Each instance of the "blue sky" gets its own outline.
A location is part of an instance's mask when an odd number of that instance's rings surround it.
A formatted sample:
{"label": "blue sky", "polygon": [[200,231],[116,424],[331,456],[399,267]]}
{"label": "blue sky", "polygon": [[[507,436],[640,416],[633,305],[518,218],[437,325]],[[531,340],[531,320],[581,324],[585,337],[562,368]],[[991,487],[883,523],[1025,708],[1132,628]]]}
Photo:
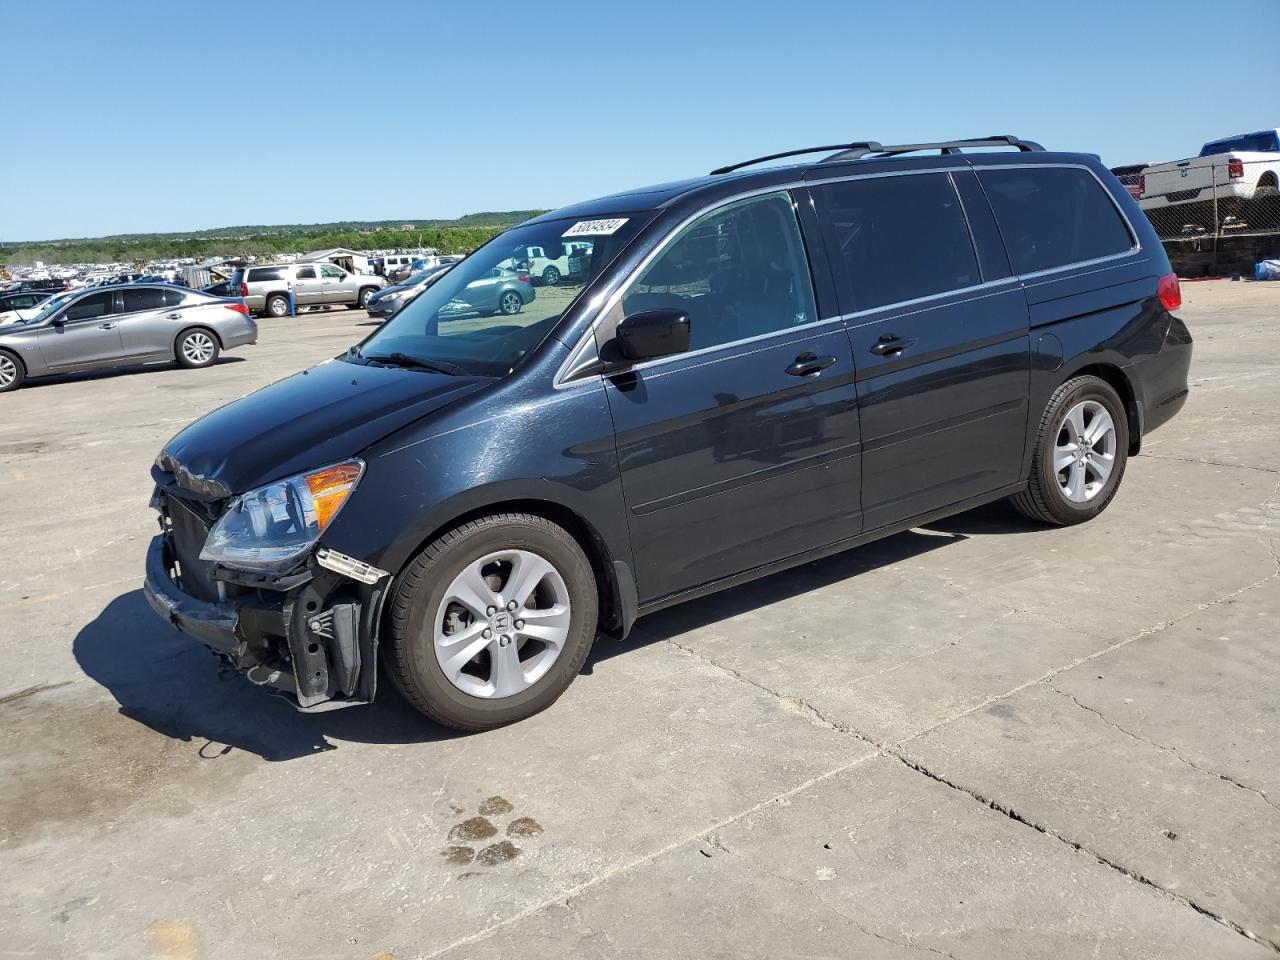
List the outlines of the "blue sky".
{"label": "blue sky", "polygon": [[1273,104],[1279,73],[1280,0],[1232,0],[1229,15],[1208,0],[888,0],[729,2],[650,0],[574,2],[353,2],[83,3],[0,0],[0,34],[19,42],[5,44],[3,110],[11,118],[0,154],[0,241],[293,222],[451,216],[482,210],[551,207],[634,186],[702,173],[720,164],[793,147],[868,138],[888,143],[1009,131],[1056,148],[1099,153],[1108,164],[1183,158],[1209,138],[1280,124]]}

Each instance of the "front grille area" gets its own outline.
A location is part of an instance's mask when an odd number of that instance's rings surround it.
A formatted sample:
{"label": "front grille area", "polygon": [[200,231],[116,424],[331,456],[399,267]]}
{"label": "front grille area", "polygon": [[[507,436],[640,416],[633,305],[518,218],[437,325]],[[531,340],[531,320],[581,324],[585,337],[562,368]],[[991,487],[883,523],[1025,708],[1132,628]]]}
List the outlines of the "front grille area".
{"label": "front grille area", "polygon": [[172,544],[174,555],[179,567],[179,579],[181,588],[192,597],[209,602],[216,602],[219,598],[216,584],[212,576],[213,564],[198,559],[208,535],[209,528],[204,518],[179,498],[165,493],[166,509],[171,524]]}

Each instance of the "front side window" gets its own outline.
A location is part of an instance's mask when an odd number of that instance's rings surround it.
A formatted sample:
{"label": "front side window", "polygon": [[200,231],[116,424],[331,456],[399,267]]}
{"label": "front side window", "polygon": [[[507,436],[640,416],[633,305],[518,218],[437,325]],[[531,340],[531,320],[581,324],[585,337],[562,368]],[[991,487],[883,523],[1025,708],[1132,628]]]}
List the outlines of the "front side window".
{"label": "front side window", "polygon": [[323,263],[320,267],[321,275],[330,278],[342,278],[346,275],[343,270],[335,266]]}
{"label": "front side window", "polygon": [[869,178],[816,186],[819,210],[829,233],[833,254],[841,259],[852,291],[853,311],[860,311],[973,286],[981,282],[975,251],[957,192],[949,173],[933,173]]}
{"label": "front side window", "polygon": [[1124,253],[1133,248],[1134,240],[1111,198],[1092,173],[1079,167],[1045,167],[984,169],[976,172],[990,201],[1015,273],[1025,274]]}
{"label": "front side window", "polygon": [[[382,362],[465,375],[499,377],[508,374],[519,360],[543,341],[582,292],[616,257],[652,217],[650,213],[536,222],[518,226],[496,237],[436,279],[348,356],[352,362]],[[557,274],[551,283],[532,270],[528,250],[536,245],[555,258]]]}
{"label": "front side window", "polygon": [[73,303],[66,309],[62,319],[68,322],[84,320],[107,315],[112,312],[112,304],[113,292],[102,292],[83,297]]}
{"label": "front side window", "polygon": [[817,321],[812,284],[798,223],[789,195],[782,192],[735,202],[703,216],[681,232],[637,278],[622,296],[623,316],[657,310],[678,310],[690,318],[690,351],[704,349]]}

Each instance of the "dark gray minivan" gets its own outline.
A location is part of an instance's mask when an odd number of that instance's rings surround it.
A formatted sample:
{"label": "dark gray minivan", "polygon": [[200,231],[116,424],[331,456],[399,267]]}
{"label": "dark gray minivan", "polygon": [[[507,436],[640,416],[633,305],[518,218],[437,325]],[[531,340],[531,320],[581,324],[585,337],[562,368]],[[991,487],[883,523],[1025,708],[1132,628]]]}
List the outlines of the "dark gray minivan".
{"label": "dark gray minivan", "polygon": [[[380,658],[405,697],[440,723],[476,731],[523,718],[552,704],[580,669],[598,632],[620,637],[645,613],[1006,496],[1037,522],[1068,525],[1093,518],[1111,501],[1146,432],[1172,417],[1186,397],[1191,343],[1166,255],[1132,198],[1096,158],[1004,138],[892,147],[864,143],[822,148],[825,159],[766,169],[725,168],[705,177],[638,190],[550,212],[492,239],[348,352],[209,413],[166,444],[153,469],[161,529],[148,554],[146,593],[154,609],[257,682],[311,711],[373,700]],[[484,315],[467,304],[466,288],[533,246],[556,248],[571,242],[587,261],[580,273],[544,289],[519,315]]]}

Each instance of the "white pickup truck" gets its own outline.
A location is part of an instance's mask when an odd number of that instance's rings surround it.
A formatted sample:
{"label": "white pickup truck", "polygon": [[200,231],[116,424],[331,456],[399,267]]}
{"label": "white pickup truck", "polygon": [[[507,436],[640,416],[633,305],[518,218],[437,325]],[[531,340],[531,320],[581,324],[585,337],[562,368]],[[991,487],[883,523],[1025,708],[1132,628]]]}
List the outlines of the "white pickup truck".
{"label": "white pickup truck", "polygon": [[[1177,220],[1182,230],[1188,225],[1210,229],[1235,225],[1262,228],[1280,224],[1280,130],[1273,129],[1216,140],[1205,144],[1197,158],[1146,166],[1139,179],[1139,205],[1154,222],[1167,230]],[[1216,223],[1214,216],[1215,199],[1217,210]]]}
{"label": "white pickup truck", "polygon": [[516,268],[528,271],[536,281],[548,286],[554,286],[565,278],[575,277],[586,270],[592,248],[591,241],[568,241],[560,244],[558,249],[553,250],[538,246],[529,246],[517,254]]}

